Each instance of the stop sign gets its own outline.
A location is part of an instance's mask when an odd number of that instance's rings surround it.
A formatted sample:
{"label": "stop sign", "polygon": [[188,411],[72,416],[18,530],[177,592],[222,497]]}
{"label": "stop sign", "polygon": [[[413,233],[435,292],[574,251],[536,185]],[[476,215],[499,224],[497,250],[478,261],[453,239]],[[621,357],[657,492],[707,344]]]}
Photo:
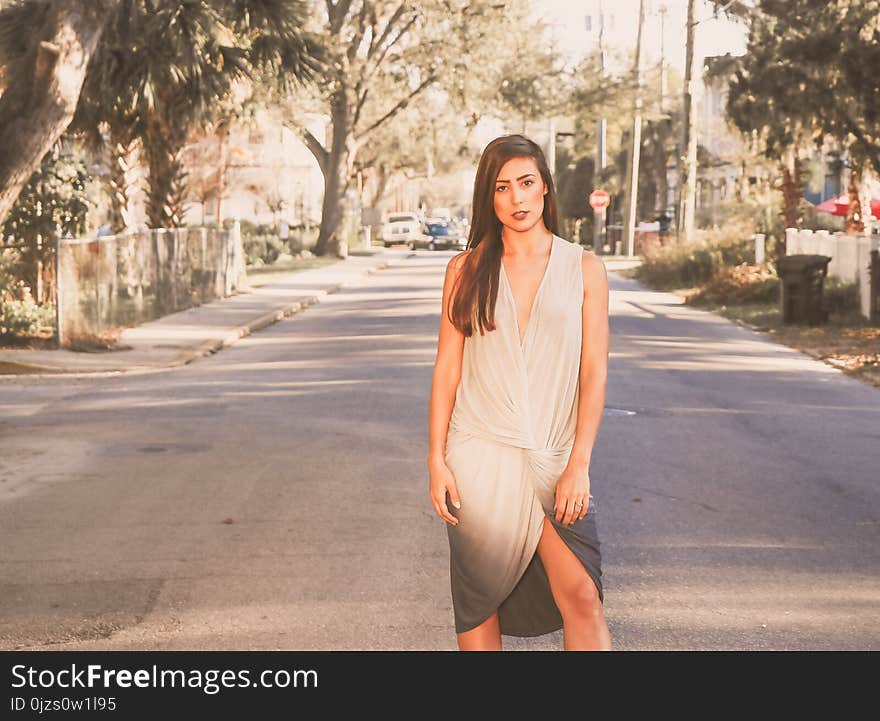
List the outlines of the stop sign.
{"label": "stop sign", "polygon": [[600,209],[608,207],[610,203],[610,196],[605,190],[598,189],[589,195],[589,202],[593,209]]}

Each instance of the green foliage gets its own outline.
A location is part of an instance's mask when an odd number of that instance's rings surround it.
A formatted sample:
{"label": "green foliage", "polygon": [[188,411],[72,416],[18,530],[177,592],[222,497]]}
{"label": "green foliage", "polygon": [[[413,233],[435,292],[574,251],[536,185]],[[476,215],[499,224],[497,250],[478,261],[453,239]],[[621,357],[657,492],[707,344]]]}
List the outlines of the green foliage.
{"label": "green foliage", "polygon": [[778,160],[783,153],[810,138],[820,143],[825,135],[831,136],[847,148],[857,167],[867,161],[880,174],[880,93],[876,71],[880,64],[880,2],[876,0],[760,0],[753,12],[749,12],[749,38],[747,52],[741,59],[730,88],[727,114],[744,133],[755,132],[762,142],[764,154]]}
{"label": "green foliage", "polygon": [[51,326],[55,319],[54,307],[50,306],[39,305],[29,297],[23,300],[1,300],[0,305],[0,335],[27,336],[36,335],[42,328]]}
{"label": "green foliage", "polygon": [[0,254],[0,335],[17,336],[32,336],[37,334],[41,328],[51,326],[54,321],[54,307],[40,305],[35,302],[26,281],[16,277],[16,261],[12,256],[15,251],[8,250]]}
{"label": "green foliage", "polygon": [[88,176],[84,162],[60,143],[46,155],[37,171],[33,174],[14,205],[2,227],[2,238],[12,238],[14,243],[32,243],[35,249],[38,236],[50,245],[57,226],[65,236],[75,236],[84,233],[89,204],[86,199],[85,188]]}
{"label": "green foliage", "polygon": [[[60,228],[62,235],[69,237],[81,235],[85,230],[90,205],[86,192],[88,177],[85,164],[72,147],[59,142],[44,158],[40,166],[25,186],[0,229],[0,236],[7,244],[25,246],[14,250],[15,258],[6,260],[6,271],[11,278],[22,283],[22,287],[37,288],[42,280],[51,281],[54,276],[52,269],[54,261],[56,228]],[[26,314],[26,306],[15,312]],[[4,290],[4,283],[0,279],[0,291]],[[11,283],[6,281],[5,289],[9,290]],[[19,297],[22,303],[28,298]],[[40,278],[42,267],[44,278]]]}
{"label": "green foliage", "polygon": [[228,0],[224,2],[186,2],[131,0],[118,6],[108,22],[89,68],[75,125],[87,130],[105,122],[112,142],[126,144],[140,138],[150,171],[146,207],[151,227],[178,227],[183,223],[187,174],[180,153],[192,133],[227,109],[224,103],[233,92],[234,83],[262,72],[284,88],[312,77],[318,67],[321,52],[315,38],[302,30],[308,14],[304,0]]}

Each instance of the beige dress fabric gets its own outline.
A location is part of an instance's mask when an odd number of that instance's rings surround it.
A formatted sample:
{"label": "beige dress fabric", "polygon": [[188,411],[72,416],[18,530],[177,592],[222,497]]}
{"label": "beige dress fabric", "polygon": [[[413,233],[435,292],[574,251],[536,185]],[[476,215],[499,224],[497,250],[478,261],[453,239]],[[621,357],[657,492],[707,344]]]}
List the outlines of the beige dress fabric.
{"label": "beige dress fabric", "polygon": [[584,565],[602,597],[601,564],[594,502],[591,498],[587,515],[572,526],[563,526],[552,519],[556,484],[568,461],[576,430],[582,330],[583,285],[582,248],[554,235],[549,261],[535,297],[524,339],[520,345],[515,300],[501,263],[495,314],[496,330],[480,335],[479,330],[464,341],[461,377],[447,435],[446,462],[455,477],[461,500],[461,509],[449,508],[459,520],[458,526],[448,525],[451,585],[456,631],[460,633],[476,627],[498,609],[502,634],[533,637],[560,628],[563,622],[552,596],[547,577],[536,551],[545,515],[550,517],[560,536]]}

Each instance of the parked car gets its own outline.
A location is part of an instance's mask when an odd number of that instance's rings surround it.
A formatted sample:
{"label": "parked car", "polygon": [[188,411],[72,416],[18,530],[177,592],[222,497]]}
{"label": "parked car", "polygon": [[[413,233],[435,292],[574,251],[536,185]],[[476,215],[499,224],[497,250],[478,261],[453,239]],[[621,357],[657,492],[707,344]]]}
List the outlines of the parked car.
{"label": "parked car", "polygon": [[422,224],[417,214],[410,212],[397,212],[389,214],[382,230],[382,237],[385,248],[398,244],[411,244],[423,240]]}
{"label": "parked car", "polygon": [[428,219],[424,225],[424,239],[411,241],[408,246],[412,249],[420,247],[425,247],[430,250],[449,249],[462,250],[466,248],[467,240],[466,236],[460,232],[454,224],[438,219]]}

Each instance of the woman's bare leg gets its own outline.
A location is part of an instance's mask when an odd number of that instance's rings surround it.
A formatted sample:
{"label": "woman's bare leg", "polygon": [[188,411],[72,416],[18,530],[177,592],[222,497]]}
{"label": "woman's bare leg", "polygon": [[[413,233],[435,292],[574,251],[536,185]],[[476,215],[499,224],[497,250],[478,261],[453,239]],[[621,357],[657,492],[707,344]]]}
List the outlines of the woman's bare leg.
{"label": "woman's bare leg", "polygon": [[481,624],[473,629],[457,635],[459,651],[498,651],[502,650],[500,627],[497,611]]}
{"label": "woman's bare leg", "polygon": [[605,621],[603,608],[595,583],[575,555],[562,540],[549,520],[545,518],[537,550],[548,576],[553,596],[563,618],[564,650],[611,650],[610,634]]}

